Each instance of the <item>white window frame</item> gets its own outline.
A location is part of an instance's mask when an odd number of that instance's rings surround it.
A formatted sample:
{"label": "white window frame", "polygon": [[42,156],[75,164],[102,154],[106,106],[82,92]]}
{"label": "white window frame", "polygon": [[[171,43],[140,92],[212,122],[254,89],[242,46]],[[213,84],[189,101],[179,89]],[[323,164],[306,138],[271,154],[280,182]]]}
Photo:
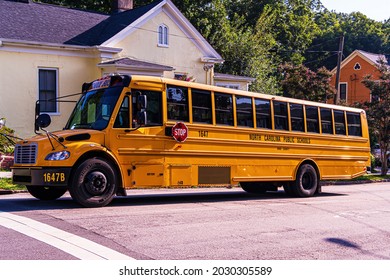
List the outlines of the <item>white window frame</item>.
{"label": "white window frame", "polygon": [[[39,67],[37,73],[38,71],[37,76],[38,79],[37,84],[37,100],[41,99],[40,98],[40,85],[39,87],[40,81],[40,70],[56,71],[55,72],[55,88],[56,86],[55,93],[55,98],[58,98],[59,81],[58,76],[59,69],[57,68],[43,67]],[[56,107],[56,111],[50,112],[46,112],[48,111],[41,110],[41,113],[46,113],[50,115],[58,115],[60,114],[59,109],[58,102],[55,107]]]}
{"label": "white window frame", "polygon": [[168,47],[169,45],[169,30],[168,26],[164,24],[160,24],[158,27],[157,32],[158,38],[158,46],[161,47]]}

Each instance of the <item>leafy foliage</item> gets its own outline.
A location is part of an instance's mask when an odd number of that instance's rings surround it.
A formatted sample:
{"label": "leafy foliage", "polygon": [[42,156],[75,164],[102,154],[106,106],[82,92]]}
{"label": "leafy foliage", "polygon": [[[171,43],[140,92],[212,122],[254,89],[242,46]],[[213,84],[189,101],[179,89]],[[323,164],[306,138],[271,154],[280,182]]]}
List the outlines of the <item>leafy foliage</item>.
{"label": "leafy foliage", "polygon": [[1,128],[0,129],[0,154],[3,154],[12,153],[14,149],[14,145],[3,135],[11,135],[15,132],[13,130],[5,126]]}
{"label": "leafy foliage", "polygon": [[[200,0],[196,1],[188,0],[171,0],[175,5],[205,38],[221,55],[225,60],[224,64],[217,66],[216,71],[257,78],[250,89],[273,94],[280,92],[277,69],[279,64],[290,63],[297,65],[302,64],[314,71],[324,66],[328,69],[333,69],[337,63],[337,54],[340,36],[345,35],[344,57],[348,55],[357,49],[375,53],[390,53],[390,19],[384,22],[375,21],[358,12],[347,14],[330,11],[323,7],[320,0]],[[111,1],[105,0],[35,0],[41,2],[106,13],[111,13]],[[134,8],[154,2],[155,0],[134,0]]]}
{"label": "leafy foliage", "polygon": [[384,175],[387,173],[387,153],[390,149],[390,68],[383,60],[378,63],[379,74],[380,72],[379,79],[375,79],[370,75],[365,77],[363,81],[364,85],[371,90],[372,98],[371,102],[366,102],[362,105],[366,109],[370,129],[372,134],[377,138],[381,151],[381,163],[382,161],[381,174]]}
{"label": "leafy foliage", "polygon": [[15,191],[26,190],[26,187],[23,185],[14,184],[12,183],[12,179],[8,178],[0,178],[0,189],[3,190]]}
{"label": "leafy foliage", "polygon": [[311,45],[306,51],[305,57],[306,59],[305,64],[312,69],[316,69],[324,65],[328,69],[333,69],[337,64],[337,54],[340,36],[345,36],[343,54],[347,56],[357,49],[363,50],[368,52],[377,53],[389,53],[389,25],[384,23],[378,22],[371,19],[359,12],[354,12],[350,14],[331,12],[325,9],[316,14],[315,21],[317,26],[319,27],[320,33],[315,36]]}
{"label": "leafy foliage", "polygon": [[327,69],[323,67],[319,69],[315,72],[304,66],[302,64],[295,66],[291,64],[283,64],[279,69],[279,71],[284,77],[281,83],[283,90],[283,95],[286,96],[301,99],[314,101],[321,102],[325,102],[329,97],[334,96],[335,90],[330,84],[331,73]]}

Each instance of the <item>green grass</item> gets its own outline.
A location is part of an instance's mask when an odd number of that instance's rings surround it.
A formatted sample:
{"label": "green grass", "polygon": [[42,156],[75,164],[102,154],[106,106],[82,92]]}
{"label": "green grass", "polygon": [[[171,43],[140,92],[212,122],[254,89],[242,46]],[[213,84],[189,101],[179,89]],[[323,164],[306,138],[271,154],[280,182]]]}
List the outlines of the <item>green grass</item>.
{"label": "green grass", "polygon": [[386,179],[390,179],[390,175],[380,176],[382,175],[374,174],[368,174],[361,176],[353,180],[358,181],[363,180],[376,181],[380,181]]}
{"label": "green grass", "polygon": [[11,191],[18,190],[26,190],[26,187],[23,185],[13,184],[11,179],[9,178],[0,178],[0,189],[5,190],[13,190]]}

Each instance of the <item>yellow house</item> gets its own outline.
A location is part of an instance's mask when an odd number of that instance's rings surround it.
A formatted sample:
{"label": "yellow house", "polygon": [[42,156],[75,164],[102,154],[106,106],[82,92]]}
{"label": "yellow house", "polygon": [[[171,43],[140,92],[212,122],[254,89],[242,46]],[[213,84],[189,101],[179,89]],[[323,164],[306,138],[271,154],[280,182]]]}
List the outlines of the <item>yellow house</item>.
{"label": "yellow house", "polygon": [[[13,128],[19,137],[27,137],[34,134],[35,101],[40,99],[41,111],[51,114],[52,120],[50,130],[62,129],[75,103],[65,102],[56,103],[48,100],[80,92],[82,84],[110,73],[139,74],[190,80],[202,83],[237,87],[245,90],[252,79],[247,77],[225,76],[214,73],[214,64],[223,63],[223,59],[184,16],[170,0],[157,0],[151,4],[133,9],[133,0],[114,0],[113,6],[117,8],[111,15],[89,12],[52,5],[37,3],[27,0],[0,0],[0,117],[7,118],[7,126]],[[65,99],[77,100],[78,96]]]}

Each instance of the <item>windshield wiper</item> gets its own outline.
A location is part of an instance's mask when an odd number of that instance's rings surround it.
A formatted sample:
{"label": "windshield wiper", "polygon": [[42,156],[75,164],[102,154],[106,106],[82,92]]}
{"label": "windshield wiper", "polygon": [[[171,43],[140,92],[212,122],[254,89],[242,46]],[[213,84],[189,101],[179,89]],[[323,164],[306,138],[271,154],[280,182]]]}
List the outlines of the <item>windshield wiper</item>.
{"label": "windshield wiper", "polygon": [[40,129],[43,130],[45,132],[52,147],[52,150],[55,150],[55,148],[51,140],[51,138],[53,139],[65,149],[67,149],[67,145],[66,147],[62,142],[64,141],[64,138],[63,137],[59,137],[56,135],[42,128]]}

